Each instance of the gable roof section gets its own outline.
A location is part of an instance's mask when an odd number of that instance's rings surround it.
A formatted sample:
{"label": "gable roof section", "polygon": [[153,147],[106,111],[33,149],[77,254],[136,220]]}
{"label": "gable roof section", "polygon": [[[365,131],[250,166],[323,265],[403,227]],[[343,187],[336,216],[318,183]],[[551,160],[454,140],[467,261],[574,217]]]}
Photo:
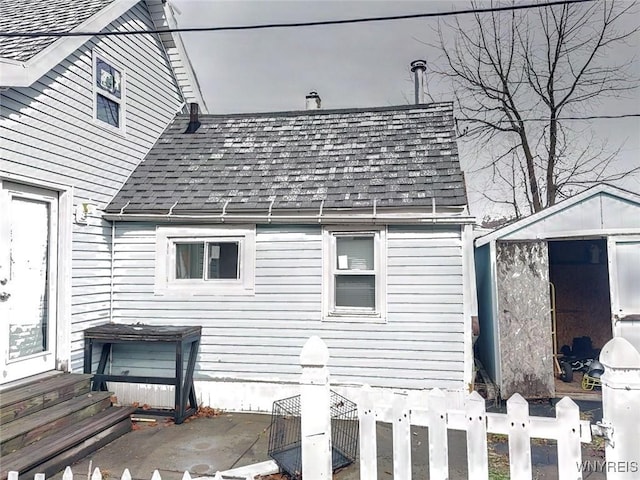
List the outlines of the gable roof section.
{"label": "gable roof section", "polygon": [[184,133],[189,122],[188,116],[178,115],[106,209],[107,214],[210,214],[224,212],[265,212],[273,210],[366,209],[412,209],[431,210],[434,205],[439,209],[462,212],[467,203],[463,175],[459,166],[451,103],[351,110],[317,110],[294,112],[201,116],[199,129],[193,134]]}
{"label": "gable roof section", "polygon": [[[38,31],[65,32],[100,32],[141,0],[1,0],[0,5],[0,31],[29,33]],[[86,42],[89,36],[74,37],[0,37],[0,87],[28,87]],[[198,102],[202,110],[206,112],[206,106],[193,70],[181,40],[179,33],[159,35],[162,41],[186,102]],[[156,29],[176,26],[173,10],[161,0],[147,0],[146,3]]]}
{"label": "gable roof section", "polygon": [[[576,234],[575,228],[569,227],[571,231],[566,231],[564,220],[560,219],[563,214],[567,214],[577,206],[601,198],[599,210],[591,209],[587,212],[589,222],[597,225],[605,231],[610,226],[603,224],[602,213],[602,204],[609,199],[621,201],[634,207],[632,211],[640,213],[640,195],[608,184],[599,184],[543,210],[505,226],[476,239],[476,248],[497,240],[504,239],[511,236],[525,236],[528,229],[533,230],[536,225],[556,217],[561,225],[554,231],[549,232],[550,235],[558,237],[569,234]],[[614,210],[618,210],[618,216],[625,217],[625,212],[619,211],[622,205],[618,204]],[[636,215],[629,219],[637,219],[636,223],[640,226],[640,216]],[[534,235],[530,233],[529,236],[540,237],[540,232]]]}
{"label": "gable roof section", "polygon": [[[26,33],[36,31],[49,31],[57,33],[68,32],[87,21],[115,0],[91,0],[79,1],[57,0],[38,1],[28,0],[1,0],[0,5],[0,30],[4,32],[17,32]],[[25,62],[56,41],[58,37],[20,37],[14,38],[0,37],[0,58],[10,59],[19,62]]]}

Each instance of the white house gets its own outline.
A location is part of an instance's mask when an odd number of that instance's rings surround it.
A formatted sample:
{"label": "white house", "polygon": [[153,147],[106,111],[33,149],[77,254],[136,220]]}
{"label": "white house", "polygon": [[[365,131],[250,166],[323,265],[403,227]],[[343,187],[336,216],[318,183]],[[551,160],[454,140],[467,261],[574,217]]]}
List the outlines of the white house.
{"label": "white house", "polygon": [[[383,395],[399,388],[421,396],[422,389],[438,387],[450,392],[452,399],[461,399],[472,381],[472,317],[476,314],[472,242],[473,219],[468,213],[464,180],[458,158],[451,102],[395,107],[224,115],[177,116],[106,209],[106,217],[113,225],[112,319],[117,323],[202,326],[202,340],[195,372],[195,386],[202,403],[231,410],[269,410],[273,400],[298,393],[299,354],[308,337],[319,334],[330,347],[332,382],[348,394],[350,385],[368,383]],[[112,360],[111,373],[149,375],[173,368],[171,353],[121,351]],[[131,397],[119,390],[119,399],[149,399],[166,386],[134,387]],[[165,405],[172,406],[173,397],[168,395]]]}
{"label": "white house", "polygon": [[[164,1],[110,0],[2,0],[0,31],[25,34],[21,37],[0,37],[0,329],[0,384],[49,370],[82,370],[82,332],[86,327],[110,321],[112,306],[112,224],[102,219],[102,211],[177,113],[184,111],[186,103],[204,101],[178,34],[140,34],[128,36],[106,36],[112,32],[149,31],[176,25],[171,8]],[[68,36],[46,36],[50,33],[102,32],[98,35]]]}

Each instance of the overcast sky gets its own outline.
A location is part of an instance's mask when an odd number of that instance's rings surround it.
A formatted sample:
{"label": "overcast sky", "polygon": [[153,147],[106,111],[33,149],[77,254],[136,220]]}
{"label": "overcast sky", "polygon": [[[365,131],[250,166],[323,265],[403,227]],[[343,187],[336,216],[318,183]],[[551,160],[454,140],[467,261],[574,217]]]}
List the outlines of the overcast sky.
{"label": "overcast sky", "polygon": [[[226,32],[182,33],[185,44],[205,97],[210,113],[230,113],[299,110],[304,108],[305,95],[313,89],[321,95],[323,108],[375,107],[407,104],[413,102],[413,85],[408,67],[412,60],[423,59],[430,63],[438,62],[440,53],[424,44],[433,40],[433,29],[437,24],[436,19],[412,19],[356,24]],[[245,25],[281,22],[311,21],[424,13],[468,8],[468,1],[322,0],[257,1],[241,0],[228,1],[210,0],[169,0],[176,9],[179,26],[190,27]],[[640,163],[640,117],[615,120],[599,120],[595,126],[615,147],[624,144],[621,154],[624,164],[630,166]],[[633,97],[599,106],[597,113],[640,113],[640,92],[636,91]],[[434,101],[453,101],[448,85],[436,82],[427,72],[429,92]],[[473,214],[481,216],[488,210],[478,192],[484,185],[471,181],[468,186]],[[474,168],[473,147],[460,142],[462,167],[468,172]],[[640,175],[620,185],[640,194]],[[640,26],[640,17],[627,20]],[[636,62],[636,72],[640,77],[640,62]],[[634,44],[640,47],[637,37]]]}

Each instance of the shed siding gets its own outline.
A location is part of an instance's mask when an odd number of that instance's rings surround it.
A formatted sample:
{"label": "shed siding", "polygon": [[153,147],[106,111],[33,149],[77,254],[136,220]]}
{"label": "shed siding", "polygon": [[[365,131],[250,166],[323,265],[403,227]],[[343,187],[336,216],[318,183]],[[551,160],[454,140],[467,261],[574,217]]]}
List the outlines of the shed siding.
{"label": "shed siding", "polygon": [[[154,35],[132,36],[93,38],[50,71],[30,87],[9,89],[0,93],[0,141],[2,148],[0,171],[36,182],[72,186],[74,194],[73,205],[88,202],[98,207],[86,225],[78,224],[73,225],[72,274],[72,368],[80,369],[82,360],[82,332],[84,328],[110,320],[111,226],[101,219],[101,212],[182,106],[181,96],[161,44]],[[120,135],[102,127],[93,120],[92,48],[96,48],[126,70],[126,135]],[[136,30],[154,28],[149,14],[142,1],[105,30]]]}
{"label": "shed siding", "polygon": [[[322,237],[320,226],[258,226],[256,236],[256,262],[255,297],[217,296],[181,298],[154,296],[155,225],[119,222],[116,226],[114,258],[114,322],[203,325],[203,338],[195,377],[202,380],[231,378],[242,380],[275,381],[297,381],[299,376],[299,352],[310,335],[320,335],[327,343],[331,351],[330,370],[333,378],[342,383],[369,383],[376,386],[461,389],[463,385],[463,329],[461,236],[459,227],[388,228],[388,315],[386,324],[321,322]],[[149,362],[144,355],[121,351],[122,355],[114,355],[113,370],[149,371],[163,365],[158,362]],[[163,363],[171,368],[170,355]]]}

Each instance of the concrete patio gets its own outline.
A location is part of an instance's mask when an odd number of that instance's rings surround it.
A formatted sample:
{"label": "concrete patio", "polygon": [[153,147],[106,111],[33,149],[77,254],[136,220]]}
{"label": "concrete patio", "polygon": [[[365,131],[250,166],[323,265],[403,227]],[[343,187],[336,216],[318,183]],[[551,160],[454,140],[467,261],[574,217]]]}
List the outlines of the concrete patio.
{"label": "concrete patio", "polygon": [[[155,469],[160,472],[162,480],[181,480],[185,470],[193,477],[206,476],[213,477],[217,472],[270,460],[267,453],[270,419],[270,414],[223,413],[213,417],[193,417],[180,425],[176,425],[165,417],[137,416],[156,419],[156,422],[137,422],[134,430],[72,466],[75,479],[84,479],[91,469],[100,468],[104,478],[118,480],[124,469],[128,467],[133,479],[150,480]],[[557,479],[555,445],[533,442],[534,479]],[[449,437],[450,479],[467,479],[465,432],[451,431]],[[382,479],[393,479],[392,448],[392,430],[389,424],[378,424],[378,477]],[[414,427],[412,431],[413,478],[428,479],[428,446],[426,428]],[[359,469],[357,464],[353,464],[334,474],[334,480],[359,480]],[[583,445],[583,460],[600,459],[598,453],[589,445]],[[507,444],[497,444],[493,450],[503,455],[508,451]],[[595,473],[590,473],[589,479],[605,478]],[[59,473],[52,479],[61,480],[63,474]],[[545,413],[531,411],[533,415]]]}

